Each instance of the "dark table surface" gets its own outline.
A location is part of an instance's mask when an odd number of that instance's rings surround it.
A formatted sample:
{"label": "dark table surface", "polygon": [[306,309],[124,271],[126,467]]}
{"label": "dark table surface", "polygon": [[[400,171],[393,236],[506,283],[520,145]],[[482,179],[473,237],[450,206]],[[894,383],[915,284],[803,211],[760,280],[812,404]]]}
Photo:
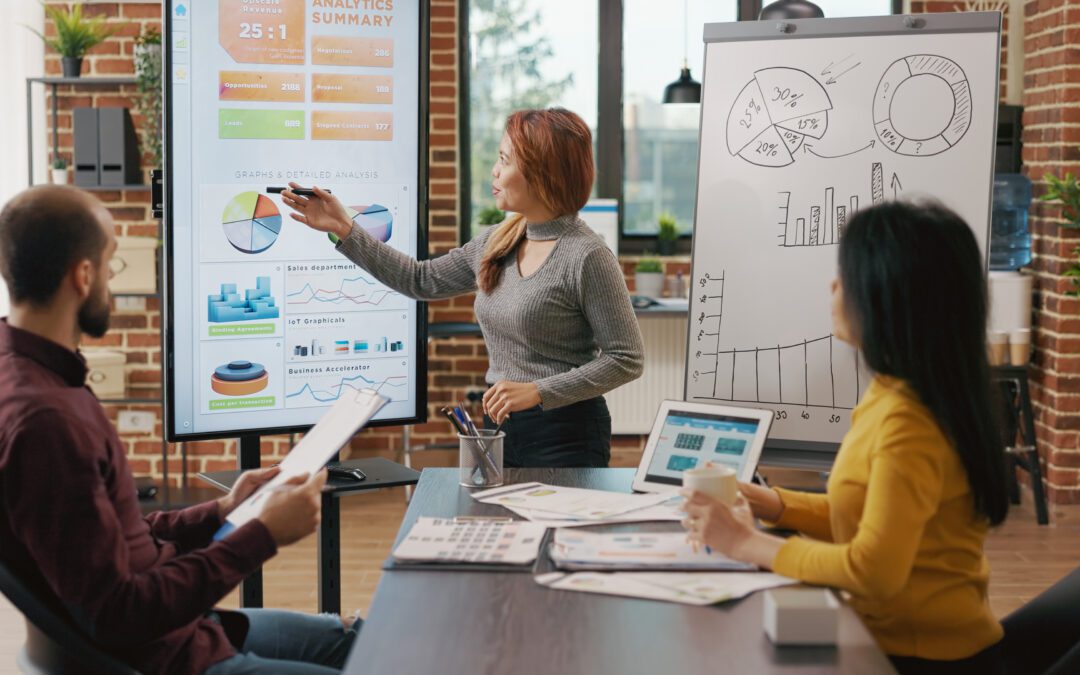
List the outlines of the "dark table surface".
{"label": "dark table surface", "polygon": [[[384,572],[362,630],[343,672],[350,674],[428,673],[451,674],[521,673],[558,675],[611,673],[659,675],[693,673],[845,673],[863,675],[895,672],[851,608],[841,608],[838,646],[822,648],[773,647],[762,628],[763,594],[757,593],[739,601],[704,607],[547,589],[537,584],[530,574],[403,570]],[[399,543],[419,516],[512,515],[502,507],[474,502],[468,489],[458,487],[458,469],[425,469],[397,537]],[[507,483],[532,481],[629,492],[633,469],[509,469]]]}
{"label": "dark table surface", "polygon": [[[416,484],[420,476],[420,472],[384,458],[377,457],[355,460],[350,460],[339,462],[341,466],[361,469],[367,477],[363,482],[345,478],[330,477],[326,484],[335,495],[377,489],[403,486]],[[196,476],[223,491],[229,491],[241,472],[237,470],[201,473]]]}

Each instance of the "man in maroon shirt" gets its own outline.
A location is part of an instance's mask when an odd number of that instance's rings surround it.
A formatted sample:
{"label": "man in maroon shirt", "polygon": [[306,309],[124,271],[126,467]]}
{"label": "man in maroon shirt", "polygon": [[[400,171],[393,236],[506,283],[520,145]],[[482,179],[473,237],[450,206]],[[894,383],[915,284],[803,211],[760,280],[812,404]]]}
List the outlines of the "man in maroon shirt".
{"label": "man in maroon shirt", "polygon": [[224,675],[235,673],[329,673],[342,667],[360,622],[347,626],[335,616],[314,616],[271,610],[215,611],[212,606],[283,547],[308,536],[316,527],[325,472],[296,480],[269,499],[261,515],[216,543],[211,539],[231,510],[276,473],[276,468],[245,473],[227,497],[183,510],[141,516],[133,480],[122,443],[86,382],[87,367],[77,348],[82,333],[99,338],[108,330],[110,301],[107,283],[116,246],[112,216],[98,201],[74,188],[46,186],[23,191],[0,210],[0,271],[9,288],[11,315],[0,323],[0,559],[43,598],[67,610],[72,620],[103,648],[143,672]]}

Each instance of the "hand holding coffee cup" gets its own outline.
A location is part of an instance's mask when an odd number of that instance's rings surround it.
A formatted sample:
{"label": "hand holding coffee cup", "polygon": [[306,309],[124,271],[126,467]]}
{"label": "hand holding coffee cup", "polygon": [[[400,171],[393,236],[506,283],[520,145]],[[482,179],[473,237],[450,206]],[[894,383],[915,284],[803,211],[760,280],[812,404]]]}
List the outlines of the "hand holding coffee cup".
{"label": "hand holding coffee cup", "polygon": [[735,470],[729,467],[707,463],[701,467],[687,470],[683,472],[683,485],[685,489],[700,492],[729,506],[734,506],[738,493],[737,479]]}

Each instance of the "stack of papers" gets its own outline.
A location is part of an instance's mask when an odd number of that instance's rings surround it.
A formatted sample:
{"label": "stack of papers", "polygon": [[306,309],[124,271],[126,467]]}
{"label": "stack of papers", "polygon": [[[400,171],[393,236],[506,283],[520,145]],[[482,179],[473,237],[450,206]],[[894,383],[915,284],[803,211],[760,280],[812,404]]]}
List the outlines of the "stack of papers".
{"label": "stack of papers", "polygon": [[550,556],[558,568],[568,570],[706,570],[713,571],[734,570],[751,571],[757,569],[754,565],[733,560],[715,552],[709,553],[702,549],[696,552],[687,541],[685,532],[639,533],[601,533],[567,530],[557,530],[550,548]]}
{"label": "stack of papers", "polygon": [[503,564],[527,564],[535,562],[546,528],[529,522],[471,518],[446,519],[421,517],[413,526],[406,537],[394,550],[392,556],[398,562]]}
{"label": "stack of papers", "polygon": [[537,576],[535,580],[542,585],[556,590],[577,591],[665,601],[704,606],[744,597],[754,592],[774,587],[796,584],[796,580],[769,573],[709,573],[635,572],[612,573],[580,572],[569,574],[556,572]]}
{"label": "stack of papers", "polygon": [[683,516],[677,509],[681,499],[672,493],[650,494],[623,493],[558,486],[532,482],[500,487],[474,493],[473,498],[484,503],[500,505],[529,520],[547,527],[562,527],[617,522],[640,522],[652,520],[681,520]]}

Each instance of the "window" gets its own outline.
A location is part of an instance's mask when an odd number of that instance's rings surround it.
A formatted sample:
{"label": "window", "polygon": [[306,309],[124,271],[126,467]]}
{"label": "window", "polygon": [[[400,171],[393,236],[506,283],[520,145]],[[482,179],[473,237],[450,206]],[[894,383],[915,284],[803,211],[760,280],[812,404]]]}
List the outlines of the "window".
{"label": "window", "polygon": [[700,106],[696,104],[662,104],[664,87],[678,78],[685,51],[692,78],[701,83],[704,49],[702,36],[704,23],[735,21],[736,3],[707,0],[691,0],[686,3],[685,21],[682,7],[645,0],[624,0],[623,31],[623,194],[622,235],[656,235],[658,216],[666,212],[674,216],[683,233],[689,235],[693,220],[696,189],[697,152]]}
{"label": "window", "polygon": [[469,38],[469,155],[470,185],[468,220],[471,234],[476,235],[478,216],[484,208],[493,206],[490,172],[496,159],[507,116],[517,109],[560,106],[580,114],[596,136],[598,108],[597,101],[599,0],[550,1],[540,0],[470,0],[468,14]]}

